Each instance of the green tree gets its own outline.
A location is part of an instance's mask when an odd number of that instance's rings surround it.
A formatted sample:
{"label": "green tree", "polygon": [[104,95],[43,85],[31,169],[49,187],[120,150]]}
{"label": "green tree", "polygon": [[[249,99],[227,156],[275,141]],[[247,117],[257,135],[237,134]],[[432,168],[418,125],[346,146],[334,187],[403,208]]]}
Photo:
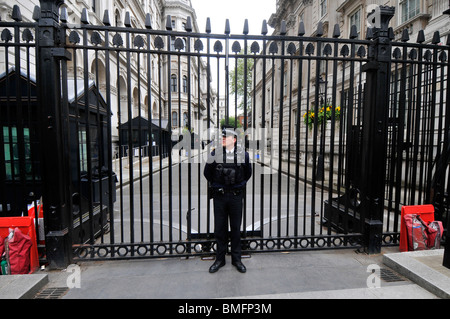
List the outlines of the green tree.
{"label": "green tree", "polygon": [[[230,116],[228,120],[228,125],[231,126],[238,128],[242,127],[241,123],[238,120],[236,123],[236,118],[232,116]],[[222,127],[226,124],[226,120],[224,119],[223,118],[220,122],[220,126]]]}
{"label": "green tree", "polygon": [[[245,88],[247,88],[247,108],[251,107],[251,92],[253,80],[253,71],[254,59],[247,59],[247,67],[245,71],[245,58],[237,58],[237,65],[230,73],[230,81],[229,85],[231,94],[235,94],[238,98],[238,109],[243,110],[244,108],[244,98]],[[242,49],[238,56],[244,54],[244,50]],[[245,82],[245,73],[247,77]]]}

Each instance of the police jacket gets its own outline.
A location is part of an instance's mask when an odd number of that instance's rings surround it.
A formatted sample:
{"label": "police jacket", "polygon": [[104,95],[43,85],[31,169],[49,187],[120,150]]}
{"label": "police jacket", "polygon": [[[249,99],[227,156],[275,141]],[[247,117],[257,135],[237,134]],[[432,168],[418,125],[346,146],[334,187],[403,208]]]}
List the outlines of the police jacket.
{"label": "police jacket", "polygon": [[221,188],[234,189],[243,188],[252,175],[252,168],[250,163],[249,154],[241,148],[235,148],[233,152],[229,153],[226,152],[225,148],[220,148],[213,151],[208,158],[204,171],[204,175],[210,183],[210,187],[215,188]]}

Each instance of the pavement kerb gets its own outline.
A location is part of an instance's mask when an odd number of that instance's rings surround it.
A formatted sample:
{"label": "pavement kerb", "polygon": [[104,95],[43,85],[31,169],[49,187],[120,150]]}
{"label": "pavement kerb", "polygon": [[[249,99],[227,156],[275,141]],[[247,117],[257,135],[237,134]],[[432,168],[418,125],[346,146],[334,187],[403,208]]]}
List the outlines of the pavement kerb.
{"label": "pavement kerb", "polygon": [[433,256],[442,260],[443,250],[416,251],[387,254],[383,255],[383,263],[389,267],[396,271],[430,292],[441,298],[450,299],[450,278],[442,273],[415,259],[417,257],[433,257]]}

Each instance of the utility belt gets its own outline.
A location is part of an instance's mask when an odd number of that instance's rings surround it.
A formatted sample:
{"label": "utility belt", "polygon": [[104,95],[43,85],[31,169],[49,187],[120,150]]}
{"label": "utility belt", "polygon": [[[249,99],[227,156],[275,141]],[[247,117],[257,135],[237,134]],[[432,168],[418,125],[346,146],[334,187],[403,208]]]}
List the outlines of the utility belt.
{"label": "utility belt", "polygon": [[214,195],[217,194],[223,195],[228,194],[232,194],[236,196],[243,194],[244,190],[243,188],[213,188],[213,193]]}

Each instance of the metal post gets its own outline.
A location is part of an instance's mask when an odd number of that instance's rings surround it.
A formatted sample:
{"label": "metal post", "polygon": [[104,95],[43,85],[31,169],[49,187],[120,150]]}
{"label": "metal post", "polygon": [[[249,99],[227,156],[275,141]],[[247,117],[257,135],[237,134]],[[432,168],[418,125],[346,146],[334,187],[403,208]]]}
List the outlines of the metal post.
{"label": "metal post", "polygon": [[[319,181],[323,182],[324,176],[324,157],[325,149],[324,151],[325,145],[325,138],[326,120],[326,116],[325,116],[321,123],[320,144],[318,160],[316,177]],[[320,102],[319,111],[321,107],[324,107],[324,101],[322,96],[320,99]]]}
{"label": "metal post", "polygon": [[[446,214],[447,222],[447,231],[444,248],[443,266],[450,269],[450,236],[449,232],[450,228],[450,217],[448,213]],[[450,123],[450,116],[447,112],[446,119],[446,127],[448,131],[445,138],[444,145],[445,145],[444,149],[446,153],[446,161],[443,162],[443,168],[450,164],[450,131],[449,127]],[[445,185],[442,185],[441,192],[442,190],[440,207],[441,209],[441,216],[443,216],[444,207],[447,206],[447,211],[450,207],[449,199],[450,194],[449,193],[450,189],[447,189],[447,192],[444,191]],[[447,94],[447,111],[449,108],[449,103],[448,97],[450,94],[448,91]],[[444,170],[443,179],[445,184],[445,168]],[[443,196],[447,196],[446,200]],[[450,180],[448,183],[450,184]]]}
{"label": "metal post", "polygon": [[[450,84],[450,65],[447,68],[447,92],[446,101],[447,105],[446,118],[445,126],[447,130],[444,141],[444,148],[447,152],[447,166],[450,162],[450,112],[449,114],[450,106],[450,91],[448,88],[448,84]],[[445,243],[444,255],[443,262],[443,266],[450,269],[450,237],[449,233],[450,225],[450,217],[447,212],[447,233]],[[449,191],[450,193],[450,189],[448,186],[447,193],[447,209],[450,205],[449,201],[450,196]],[[442,13],[450,15],[450,0],[449,3],[449,9],[448,9]],[[450,45],[450,34],[447,40],[447,45]],[[450,187],[450,180],[448,184]],[[445,168],[445,162],[444,165]]]}
{"label": "metal post", "polygon": [[[324,178],[324,173],[325,167],[324,169],[325,143],[325,133],[327,120],[325,115],[321,123],[320,144],[320,148],[317,167],[317,173],[316,177],[319,181],[323,182]],[[321,75],[318,81],[319,85],[318,86],[320,98],[319,112],[322,107],[324,107],[324,112],[326,112],[326,91],[327,81],[322,79]]]}
{"label": "metal post", "polygon": [[50,269],[59,269],[67,267],[71,261],[71,244],[69,227],[70,207],[69,184],[70,180],[69,171],[65,170],[65,159],[68,154],[64,154],[63,123],[61,105],[60,70],[60,58],[68,58],[66,51],[58,46],[61,42],[58,23],[59,15],[59,8],[65,0],[40,0],[41,15],[38,30],[39,42],[38,53],[39,59],[37,68],[39,93],[39,116],[42,140],[40,145],[42,157],[43,198],[46,241],[46,254]]}
{"label": "metal post", "polygon": [[389,22],[395,14],[395,7],[379,6],[379,13],[380,28],[374,28],[373,43],[370,48],[369,57],[371,61],[363,66],[363,71],[367,73],[367,81],[365,90],[361,166],[361,217],[365,222],[364,226],[365,246],[368,253],[372,254],[381,253],[384,200],[384,192],[386,161],[387,127],[389,100],[389,84],[391,53],[392,49],[389,34]]}

